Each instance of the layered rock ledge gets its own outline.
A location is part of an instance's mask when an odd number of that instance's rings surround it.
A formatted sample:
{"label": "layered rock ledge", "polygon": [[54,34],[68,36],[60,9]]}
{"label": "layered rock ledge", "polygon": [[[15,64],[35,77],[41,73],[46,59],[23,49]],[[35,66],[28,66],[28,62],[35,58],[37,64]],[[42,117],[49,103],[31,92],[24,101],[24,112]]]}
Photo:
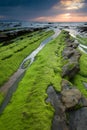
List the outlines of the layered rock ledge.
{"label": "layered rock ledge", "polygon": [[19,36],[32,32],[45,29],[48,27],[41,27],[43,28],[40,27],[38,28],[23,28],[11,31],[0,31],[0,42],[3,42],[11,40]]}
{"label": "layered rock ledge", "polygon": [[63,67],[62,70],[62,77],[61,86],[61,90],[58,94],[58,91],[57,93],[53,86],[49,86],[47,90],[48,98],[46,101],[46,102],[50,102],[53,107],[54,107],[55,111],[53,120],[52,125],[52,130],[87,130],[87,100],[81,93],[77,88],[78,87],[74,86],[71,82],[71,79],[78,73],[80,69],[79,64],[79,60],[81,55],[79,51],[77,50],[78,44],[73,41],[72,41],[69,39],[70,37],[68,32],[67,32],[69,38],[68,38],[66,43],[66,48],[63,50],[62,55],[66,63]]}
{"label": "layered rock ledge", "polygon": [[68,76],[66,77],[70,78],[73,78],[77,72],[78,72],[80,68],[79,67],[79,60],[81,55],[79,51],[77,50],[78,44],[72,41],[68,40],[67,45],[66,43],[66,48],[63,50],[62,55],[67,62],[63,67],[62,73],[62,77]]}

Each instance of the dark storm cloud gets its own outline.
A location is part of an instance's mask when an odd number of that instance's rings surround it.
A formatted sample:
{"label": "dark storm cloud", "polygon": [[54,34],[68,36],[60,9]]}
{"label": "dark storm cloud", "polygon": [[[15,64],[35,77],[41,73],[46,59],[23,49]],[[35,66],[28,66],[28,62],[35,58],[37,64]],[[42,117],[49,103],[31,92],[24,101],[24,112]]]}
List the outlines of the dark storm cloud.
{"label": "dark storm cloud", "polygon": [[[43,17],[51,17],[57,15],[61,15],[65,13],[71,13],[75,12],[83,14],[83,16],[86,15],[87,11],[87,1],[85,0],[0,0],[0,19],[9,19],[26,20],[32,20],[36,18]],[[69,6],[70,1],[71,3]],[[72,8],[69,10],[67,9]],[[80,8],[81,6],[83,8]],[[78,9],[74,10],[76,8]],[[83,5],[84,3],[84,7]],[[78,8],[76,7],[80,7]],[[78,2],[78,5],[77,4]]]}
{"label": "dark storm cloud", "polygon": [[0,1],[0,6],[3,7],[11,7],[18,6],[25,7],[29,7],[31,9],[44,9],[42,8],[46,9],[44,8],[48,9],[58,2],[58,0],[4,0]]}
{"label": "dark storm cloud", "polygon": [[25,18],[26,19],[32,19],[32,18],[46,14],[47,11],[54,5],[59,1],[57,0],[1,0],[0,3],[0,16],[3,16],[7,18],[8,16],[8,18],[19,19]]}

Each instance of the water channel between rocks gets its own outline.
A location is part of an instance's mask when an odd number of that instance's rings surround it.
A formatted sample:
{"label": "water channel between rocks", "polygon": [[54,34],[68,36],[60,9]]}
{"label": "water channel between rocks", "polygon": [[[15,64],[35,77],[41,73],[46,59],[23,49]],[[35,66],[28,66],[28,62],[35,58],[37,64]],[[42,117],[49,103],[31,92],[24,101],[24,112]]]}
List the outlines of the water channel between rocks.
{"label": "water channel between rocks", "polygon": [[[78,37],[77,39],[76,35],[80,35],[78,34],[80,33],[75,30],[71,29],[63,29],[67,31],[68,31],[71,36],[76,39],[77,44],[78,42]],[[83,52],[87,54],[87,46],[82,44],[79,44],[78,48]]]}
{"label": "water channel between rocks", "polygon": [[7,105],[9,103],[13,93],[15,92],[18,86],[18,84],[22,79],[27,68],[24,68],[24,63],[28,60],[30,60],[30,62],[28,66],[28,67],[34,62],[35,56],[40,52],[38,51],[42,50],[45,45],[49,42],[54,39],[59,35],[61,31],[57,28],[56,29],[53,28],[50,30],[54,30],[55,34],[52,36],[51,36],[42,42],[41,43],[39,47],[35,50],[28,56],[24,59],[17,72],[12,76],[8,82],[4,84],[2,88],[0,89],[1,93],[3,90],[5,94],[6,92],[6,95],[3,102],[0,107],[0,113],[1,115],[3,111]]}

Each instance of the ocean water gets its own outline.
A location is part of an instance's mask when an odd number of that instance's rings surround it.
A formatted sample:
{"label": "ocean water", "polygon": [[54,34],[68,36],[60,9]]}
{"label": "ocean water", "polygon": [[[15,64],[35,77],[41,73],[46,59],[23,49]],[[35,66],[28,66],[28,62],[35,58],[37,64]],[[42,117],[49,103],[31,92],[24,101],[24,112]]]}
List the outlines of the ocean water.
{"label": "ocean water", "polygon": [[48,27],[52,27],[67,28],[74,28],[82,26],[87,26],[87,23],[85,22],[83,22],[79,23],[81,22],[77,23],[77,22],[72,23],[68,22],[70,23],[60,22],[53,23],[49,22],[51,23],[45,22],[10,22],[2,21],[4,22],[0,22],[0,30],[7,30],[14,29],[12,30],[23,28],[32,28],[45,27],[50,26]]}
{"label": "ocean water", "polygon": [[48,22],[22,22],[24,21],[20,22],[19,21],[13,22],[15,21],[11,22],[13,21],[9,22],[5,21],[1,21],[0,24],[0,31],[5,31],[7,33],[8,32],[12,32],[17,31],[22,29],[33,28],[45,27],[49,27],[50,29],[53,28],[57,28],[61,30],[64,29],[72,33],[72,35],[79,35],[83,37],[87,37],[87,31],[86,32],[82,32],[80,31],[80,27],[86,27],[87,30],[87,23],[87,22],[58,22],[54,23]]}

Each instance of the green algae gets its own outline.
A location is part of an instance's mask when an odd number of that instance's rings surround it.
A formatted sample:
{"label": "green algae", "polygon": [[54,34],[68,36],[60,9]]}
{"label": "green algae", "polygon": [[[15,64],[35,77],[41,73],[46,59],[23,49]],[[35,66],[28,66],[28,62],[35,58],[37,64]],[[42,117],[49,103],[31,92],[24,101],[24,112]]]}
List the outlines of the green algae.
{"label": "green algae", "polygon": [[[27,71],[24,77],[21,82],[20,82],[17,90],[14,94],[10,102],[6,108],[3,113],[0,117],[0,128],[3,130],[10,130],[8,129],[17,130],[50,130],[54,113],[54,110],[50,103],[46,103],[45,101],[47,97],[46,91],[48,87],[48,86],[53,85],[57,91],[60,91],[61,89],[61,79],[62,81],[61,75],[63,63],[62,54],[65,44],[65,40],[66,34],[64,34],[63,32],[59,35],[60,36],[45,46],[43,50],[36,56],[36,59],[29,69]],[[57,52],[57,55],[54,53]]]}
{"label": "green algae", "polygon": [[7,44],[9,45],[0,47],[0,71],[1,69],[0,74],[0,86],[2,86],[5,82],[9,80],[10,76],[16,71],[17,71],[18,68],[25,57],[27,56],[38,47],[43,40],[50,36],[54,34],[54,32],[52,31],[50,31],[46,32],[44,30],[42,34],[39,34],[37,31],[36,36],[35,33],[31,33],[32,35],[34,34],[34,36],[30,37],[32,38],[27,37],[28,34],[22,37],[24,38],[21,40],[18,38],[14,40],[15,41],[11,43],[13,44]]}
{"label": "green algae", "polygon": [[73,84],[81,91],[82,95],[85,95],[83,96],[87,97],[87,90],[84,85],[83,82],[86,82],[87,84],[87,54],[86,54],[82,52],[81,51],[81,56],[79,62],[80,70],[78,74],[72,79]]}

